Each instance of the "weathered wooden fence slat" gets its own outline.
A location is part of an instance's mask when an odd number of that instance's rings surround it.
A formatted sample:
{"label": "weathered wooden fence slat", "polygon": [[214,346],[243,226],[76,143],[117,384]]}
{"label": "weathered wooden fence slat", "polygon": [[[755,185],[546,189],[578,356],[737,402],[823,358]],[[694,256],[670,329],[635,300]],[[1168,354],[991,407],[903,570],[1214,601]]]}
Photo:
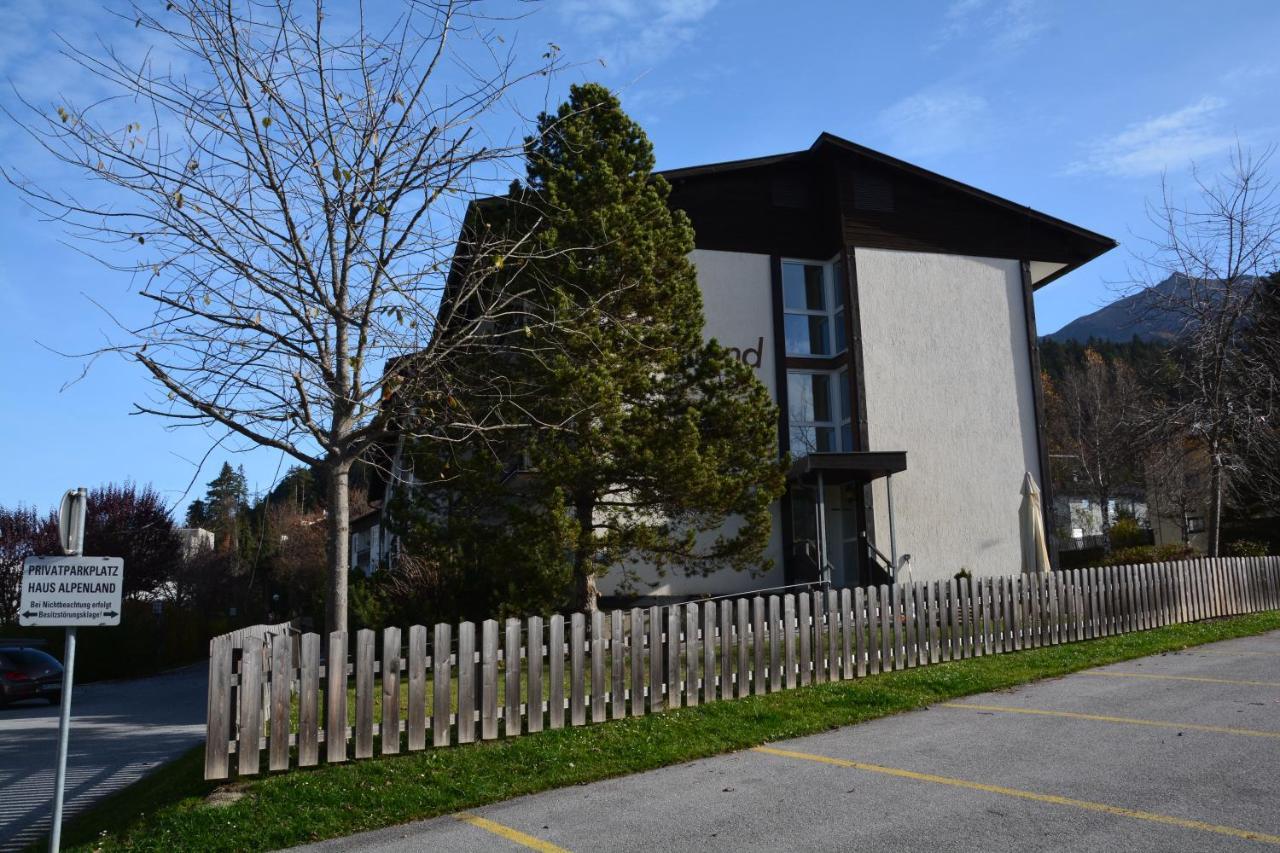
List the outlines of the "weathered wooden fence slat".
{"label": "weathered wooden fence slat", "polygon": [[892,628],[893,658],[895,670],[903,670],[906,665],[906,657],[904,631],[904,602],[901,586],[896,584],[889,587],[890,616]]}
{"label": "weathered wooden fence slat", "polygon": [[270,657],[271,663],[269,721],[269,751],[268,768],[272,771],[287,769],[289,765],[290,724],[293,648],[294,638],[288,634],[276,634],[270,638]]}
{"label": "weathered wooden fence slat", "polygon": [[[458,686],[457,727],[459,743],[473,743],[476,737],[476,691],[477,687],[475,625],[471,622],[462,622],[459,626],[458,649]],[[423,640],[425,644],[425,628],[422,633]]]}
{"label": "weathered wooden fence slat", "polygon": [[325,728],[326,762],[331,763],[345,761],[347,757],[347,666],[348,645],[346,631],[335,631],[330,634],[326,670],[326,718]]}
{"label": "weathered wooden fence slat", "polygon": [[605,614],[601,611],[597,610],[592,613],[591,640],[591,722],[602,722],[606,720],[607,711],[606,668],[607,652],[604,625]]}
{"label": "weathered wooden fence slat", "polygon": [[[722,599],[719,603],[719,622],[718,626],[719,638],[719,666],[718,695],[721,700],[733,699],[734,695],[733,670],[733,661],[734,651],[732,633],[732,602]],[[715,608],[715,603],[708,603],[708,607]]]}
{"label": "weathered wooden fence slat", "polygon": [[498,738],[498,623],[494,620],[485,620],[481,626],[481,639],[480,662],[481,675],[480,690],[480,727],[482,740],[490,740]]}
{"label": "weathered wooden fence slat", "polygon": [[532,616],[527,618],[526,647],[527,668],[526,729],[529,733],[542,732],[544,724],[544,703],[543,682],[544,644],[543,619],[539,616]]}
{"label": "weathered wooden fence slat", "polygon": [[783,645],[782,634],[783,626],[782,603],[780,597],[776,595],[771,595],[768,600],[770,661],[769,665],[770,679],[770,692],[779,692],[782,688],[782,649]]}
{"label": "weathered wooden fence slat", "polygon": [[814,590],[808,597],[811,603],[811,628],[809,632],[812,645],[813,683],[825,683],[826,677],[824,654],[825,637],[824,624],[824,606],[822,592]]}
{"label": "weathered wooden fence slat", "polygon": [[299,638],[299,700],[297,744],[298,750],[298,763],[300,767],[313,766],[319,762],[319,681],[320,659],[320,635],[308,632]]}
{"label": "weathered wooden fence slat", "polygon": [[[408,637],[407,682],[408,689],[407,706],[407,747],[410,752],[424,749],[426,745],[426,662],[427,630],[425,626],[415,625],[409,628]],[[461,722],[459,727],[461,743],[461,726]]]}
{"label": "weathered wooden fence slat", "polygon": [[432,742],[435,747],[447,746],[450,742],[450,726],[452,674],[451,660],[452,644],[452,625],[445,623],[435,625],[432,648],[432,684],[433,688],[432,715]]}
{"label": "weathered wooden fence slat", "polygon": [[260,767],[260,741],[263,728],[261,694],[263,660],[262,647],[257,641],[245,649],[241,658],[240,689],[241,696],[238,746],[237,753],[237,770],[240,775],[258,774]]}
{"label": "weathered wooden fence slat", "polygon": [[681,667],[681,645],[680,641],[681,627],[678,606],[667,607],[666,658],[667,706],[673,710],[682,706]]}
{"label": "weathered wooden fence slat", "polygon": [[585,615],[581,613],[572,613],[570,620],[570,640],[569,649],[570,671],[570,694],[569,725],[580,726],[586,724],[585,695],[585,662],[586,630]]}
{"label": "weathered wooden fence slat", "polygon": [[785,654],[785,672],[784,689],[791,689],[797,686],[797,677],[798,667],[796,642],[797,640],[795,627],[797,615],[794,595],[789,593],[783,596],[783,619],[782,636]]}
{"label": "weathered wooden fence slat", "polygon": [[[271,772],[316,765],[322,756],[332,764],[354,758],[384,755],[427,748],[428,729],[435,748],[614,719],[943,662],[1092,639],[1280,607],[1280,557],[1208,559],[1098,567],[1056,572],[823,590],[570,615],[568,638],[564,615],[513,620],[482,622],[478,649],[475,624],[466,622],[454,625],[410,626],[404,635],[394,626],[377,633],[360,629],[350,649],[346,632],[295,635],[286,632],[216,637],[210,643],[205,774],[209,780],[260,773],[263,749]],[[348,719],[348,691],[354,678],[354,724]]]}
{"label": "weathered wooden fence slat", "polygon": [[[506,737],[516,736],[522,733],[521,706],[521,657],[522,626],[518,619],[508,618],[505,624],[503,654],[504,671],[503,686],[503,732]],[[439,713],[440,689],[437,682],[436,692],[437,700],[437,714]],[[447,745],[447,706],[446,704],[445,727],[445,745]],[[448,695],[446,679],[443,697],[447,703]],[[447,661],[448,645],[444,649],[444,654]]]}
{"label": "weathered wooden fence slat", "polygon": [[716,606],[714,602],[707,602],[702,605],[703,661],[703,699],[704,703],[714,702],[717,698],[716,685],[717,680],[716,659]]}
{"label": "weathered wooden fence slat", "polygon": [[825,608],[827,624],[827,680],[832,682],[839,680],[841,675],[840,658],[839,620],[840,616],[838,591],[834,589],[827,589]]}
{"label": "weathered wooden fence slat", "polygon": [[842,645],[841,664],[842,676],[845,680],[854,678],[853,642],[852,638],[853,628],[852,597],[851,590],[845,588],[840,591],[840,619],[842,634]]}
{"label": "weathered wooden fence slat", "polygon": [[381,754],[389,754],[398,753],[400,749],[400,705],[401,633],[399,628],[390,627],[383,629],[382,678],[382,717],[380,725],[381,743]]}
{"label": "weathered wooden fence slat", "polygon": [[631,716],[643,716],[646,710],[644,654],[645,633],[644,626],[644,612],[639,608],[634,608],[630,611],[629,636],[632,683],[631,692]]}
{"label": "weathered wooden fence slat", "polygon": [[854,640],[855,668],[855,676],[861,678],[866,676],[868,663],[866,657],[867,650],[866,591],[863,587],[856,587],[853,592]]}
{"label": "weathered wooden fence slat", "polygon": [[804,687],[811,683],[812,634],[810,613],[811,605],[811,599],[809,595],[803,593],[797,596],[797,617],[799,648],[799,684]]}
{"label": "weathered wooden fence slat", "polygon": [[231,679],[233,663],[231,638],[224,636],[214,638],[210,645],[210,667],[208,681],[207,723],[206,748],[204,774],[206,779],[220,779],[229,776],[229,750],[232,733]]}
{"label": "weathered wooden fence slat", "polygon": [[879,671],[887,672],[893,669],[892,644],[892,608],[890,592],[890,587],[882,584],[878,589],[878,628],[880,651],[880,664]]}
{"label": "weathered wooden fence slat", "polygon": [[357,632],[356,661],[356,728],[354,750],[354,757],[358,759],[373,756],[374,708],[375,632],[368,629],[362,629]]}
{"label": "weathered wooden fence slat", "polygon": [[662,637],[663,631],[660,607],[654,606],[648,610],[649,644],[649,710],[654,713],[664,710],[664,681],[663,677],[664,661]]}
{"label": "weathered wooden fence slat", "polygon": [[753,690],[756,695],[765,694],[768,684],[765,659],[765,600],[761,597],[757,596],[752,599]]}
{"label": "weathered wooden fence slat", "polygon": [[[610,645],[611,657],[611,695],[612,717],[618,719],[626,716],[625,645],[625,625],[626,615],[624,611],[618,610],[611,613],[610,627],[611,633]],[[532,704],[532,685],[531,681],[530,694],[530,701]]]}
{"label": "weathered wooden fence slat", "polygon": [[686,703],[692,707],[698,705],[700,696],[699,658],[699,646],[698,639],[699,635],[698,604],[690,603],[683,606],[685,617],[686,655]]}

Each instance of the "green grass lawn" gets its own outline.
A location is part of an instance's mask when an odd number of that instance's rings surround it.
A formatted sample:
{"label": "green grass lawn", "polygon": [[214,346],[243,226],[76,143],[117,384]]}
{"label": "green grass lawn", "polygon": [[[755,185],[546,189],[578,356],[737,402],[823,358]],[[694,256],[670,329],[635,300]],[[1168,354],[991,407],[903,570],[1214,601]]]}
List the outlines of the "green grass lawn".
{"label": "green grass lawn", "polygon": [[[203,782],[201,749],[106,800],[71,823],[62,836],[67,848],[161,850],[252,850],[273,849],[444,814],[542,790],[627,774],[835,728],[964,696],[1009,687],[1086,668],[1280,628],[1280,612],[1269,612],[937,665],[605,723],[497,741],[319,767],[221,785]],[[205,798],[217,789],[243,795],[231,805],[211,806]]]}

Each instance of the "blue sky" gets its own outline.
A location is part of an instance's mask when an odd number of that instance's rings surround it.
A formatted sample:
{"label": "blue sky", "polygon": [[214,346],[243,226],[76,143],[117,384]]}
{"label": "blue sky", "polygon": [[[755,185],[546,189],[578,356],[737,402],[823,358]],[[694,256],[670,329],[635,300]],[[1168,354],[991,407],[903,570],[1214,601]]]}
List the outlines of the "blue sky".
{"label": "blue sky", "polygon": [[[1109,301],[1133,278],[1148,227],[1144,206],[1158,195],[1162,172],[1176,194],[1188,188],[1191,162],[1213,172],[1237,140],[1257,150],[1280,141],[1280,5],[1270,0],[1221,2],[992,0],[778,3],[773,0],[548,0],[515,26],[516,49],[532,58],[553,41],[573,65],[548,90],[553,103],[574,80],[597,80],[614,87],[655,143],[660,169],[802,149],[824,129],[1119,239],[1122,248],[1043,289],[1035,301],[1042,334]],[[137,317],[141,304],[129,279],[97,267],[65,243],[61,232],[27,212],[8,186],[0,189],[0,448],[6,462],[0,477],[0,503],[52,504],[64,488],[127,479],[153,484],[177,507],[199,494],[225,458],[245,466],[251,486],[265,490],[289,463],[278,454],[228,444],[211,450],[212,437],[197,430],[172,430],[160,419],[127,414],[150,390],[136,367],[103,358],[75,385],[84,365],[49,351],[87,349],[101,341],[108,322],[89,297],[126,317]],[[111,18],[97,2],[10,0],[0,4],[0,73],[39,103],[94,93],[93,85],[57,54],[55,32],[83,45],[100,36],[111,44],[138,51],[133,28]],[[0,122],[0,161],[41,176],[46,165],[11,124]],[[537,93],[524,105],[531,114],[542,105]],[[12,107],[13,95],[6,86],[0,100]]]}

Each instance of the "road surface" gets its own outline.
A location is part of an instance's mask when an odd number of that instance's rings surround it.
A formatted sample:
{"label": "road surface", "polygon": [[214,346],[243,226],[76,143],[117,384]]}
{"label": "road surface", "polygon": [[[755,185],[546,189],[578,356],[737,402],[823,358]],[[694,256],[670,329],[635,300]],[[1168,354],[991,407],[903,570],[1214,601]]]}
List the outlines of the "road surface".
{"label": "road surface", "polygon": [[1280,631],[1176,653],[1141,659],[804,738],[637,775],[533,795],[455,815],[325,842],[305,849],[319,851],[595,851],[662,850],[1086,851],[1255,850],[1280,848]]}
{"label": "road surface", "polygon": [[[206,706],[207,665],[197,665],[142,679],[75,685],[73,692],[73,723],[69,749],[65,817],[71,816],[99,798],[127,786],[151,770],[203,741]],[[35,841],[48,830],[52,806],[58,731],[59,708],[38,703],[20,703],[0,710],[0,850],[15,849]]]}

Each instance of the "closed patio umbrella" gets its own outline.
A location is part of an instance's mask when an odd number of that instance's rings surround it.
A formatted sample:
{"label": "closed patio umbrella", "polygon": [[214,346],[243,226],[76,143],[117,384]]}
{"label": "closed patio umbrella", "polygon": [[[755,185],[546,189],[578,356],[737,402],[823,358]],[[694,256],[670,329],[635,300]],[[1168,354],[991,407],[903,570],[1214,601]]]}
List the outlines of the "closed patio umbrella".
{"label": "closed patio umbrella", "polygon": [[1030,472],[1026,472],[1022,489],[1023,499],[1021,511],[1023,547],[1023,571],[1028,573],[1039,572],[1047,572],[1051,570],[1040,490]]}

